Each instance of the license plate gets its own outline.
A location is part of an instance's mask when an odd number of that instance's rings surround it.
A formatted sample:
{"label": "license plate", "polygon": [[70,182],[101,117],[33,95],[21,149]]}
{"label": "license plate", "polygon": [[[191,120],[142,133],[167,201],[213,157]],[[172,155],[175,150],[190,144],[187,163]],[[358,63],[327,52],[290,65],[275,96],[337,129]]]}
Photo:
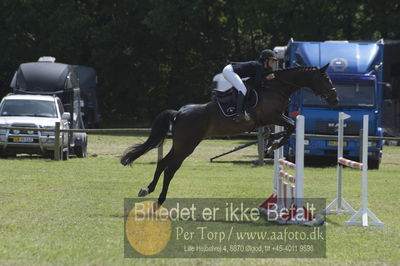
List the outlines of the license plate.
{"label": "license plate", "polygon": [[[328,146],[338,146],[338,141],[328,141]],[[344,148],[346,145],[347,147],[347,143],[345,140],[343,143]]]}
{"label": "license plate", "polygon": [[17,142],[28,143],[34,142],[34,138],[30,137],[13,137],[13,142]]}

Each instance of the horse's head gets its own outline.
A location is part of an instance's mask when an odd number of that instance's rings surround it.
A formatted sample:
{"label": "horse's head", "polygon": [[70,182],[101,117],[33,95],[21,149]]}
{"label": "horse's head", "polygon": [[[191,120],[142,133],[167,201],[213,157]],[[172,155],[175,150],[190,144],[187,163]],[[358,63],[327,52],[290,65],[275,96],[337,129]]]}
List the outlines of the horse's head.
{"label": "horse's head", "polygon": [[327,102],[330,107],[332,107],[338,104],[339,99],[337,95],[336,90],[333,86],[332,82],[328,75],[326,71],[329,65],[329,63],[327,64],[321,68],[317,69],[315,73],[315,76],[312,81],[311,88],[315,94],[319,96]]}

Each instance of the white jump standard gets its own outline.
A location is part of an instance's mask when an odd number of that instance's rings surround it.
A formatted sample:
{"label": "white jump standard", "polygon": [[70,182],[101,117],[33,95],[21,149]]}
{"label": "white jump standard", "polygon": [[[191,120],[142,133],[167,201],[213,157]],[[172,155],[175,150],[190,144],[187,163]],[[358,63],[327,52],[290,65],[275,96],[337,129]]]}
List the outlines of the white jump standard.
{"label": "white jump standard", "polygon": [[[358,225],[367,226],[371,225],[376,226],[381,226],[385,225],[367,208],[367,188],[368,180],[367,182],[368,170],[368,125],[369,115],[363,115],[363,132],[362,143],[359,144],[362,145],[362,161],[361,163],[350,160],[343,157],[343,121],[351,116],[341,112],[339,114],[338,143],[338,196],[332,203],[328,205],[325,211],[327,214],[336,213],[347,213],[354,214],[344,225]],[[360,210],[356,212],[342,197],[342,173],[343,165],[362,171],[362,206]],[[342,210],[342,205],[348,209],[346,210]],[[372,222],[369,222],[368,218],[371,218]],[[337,210],[332,210],[335,206]],[[360,222],[356,221],[361,218]]]}
{"label": "white jump standard", "polygon": [[[295,164],[288,161],[283,158],[283,147],[280,148],[274,151],[274,189],[275,193],[262,203],[259,208],[261,212],[266,213],[269,218],[280,223],[288,224],[292,223],[299,224],[313,220],[313,217],[304,206],[304,116],[299,115],[296,119],[296,147]],[[287,167],[295,171],[295,176],[292,175],[284,171],[283,167]],[[277,217],[272,216],[274,213],[284,214]],[[297,216],[304,218],[297,221]],[[276,131],[279,132],[279,130],[276,126]],[[288,212],[283,211],[288,209]]]}
{"label": "white jump standard", "polygon": [[[342,112],[339,112],[338,125],[338,150],[337,155],[338,159],[337,174],[338,178],[337,193],[337,198],[326,207],[325,212],[327,214],[353,214],[356,212],[345,200],[342,195],[342,175],[343,165],[338,162],[346,160],[347,161],[354,162],[343,158],[343,148],[344,124],[344,120],[350,117],[350,116]],[[361,163],[353,162],[359,165]]]}

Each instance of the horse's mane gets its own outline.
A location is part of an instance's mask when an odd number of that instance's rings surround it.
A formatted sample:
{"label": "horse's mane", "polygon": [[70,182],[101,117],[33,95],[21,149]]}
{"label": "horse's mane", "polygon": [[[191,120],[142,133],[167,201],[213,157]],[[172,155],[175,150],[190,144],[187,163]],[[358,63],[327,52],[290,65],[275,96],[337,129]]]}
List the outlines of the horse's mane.
{"label": "horse's mane", "polygon": [[309,72],[314,71],[318,69],[317,67],[309,66],[295,66],[297,67],[292,67],[276,70],[271,73],[273,73],[277,74],[281,73],[292,72]]}

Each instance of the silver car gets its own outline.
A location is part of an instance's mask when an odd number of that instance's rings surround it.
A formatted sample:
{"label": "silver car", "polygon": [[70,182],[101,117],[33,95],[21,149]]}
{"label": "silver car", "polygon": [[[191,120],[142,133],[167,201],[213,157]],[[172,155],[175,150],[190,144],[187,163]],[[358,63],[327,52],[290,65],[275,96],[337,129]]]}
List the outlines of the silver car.
{"label": "silver car", "polygon": [[[45,95],[30,95],[26,94],[20,95],[9,94],[0,102],[0,127],[18,127],[50,129],[55,129],[55,123],[60,121],[60,129],[69,129],[68,119],[70,118],[70,113],[64,112],[62,103],[58,97]],[[55,149],[55,137],[54,131],[40,131],[13,129],[0,129],[0,155],[3,157],[12,156],[23,153],[32,154],[39,154],[53,157]],[[69,155],[69,144],[68,133],[60,133],[60,144],[61,148],[60,152],[62,159],[68,159]]]}

